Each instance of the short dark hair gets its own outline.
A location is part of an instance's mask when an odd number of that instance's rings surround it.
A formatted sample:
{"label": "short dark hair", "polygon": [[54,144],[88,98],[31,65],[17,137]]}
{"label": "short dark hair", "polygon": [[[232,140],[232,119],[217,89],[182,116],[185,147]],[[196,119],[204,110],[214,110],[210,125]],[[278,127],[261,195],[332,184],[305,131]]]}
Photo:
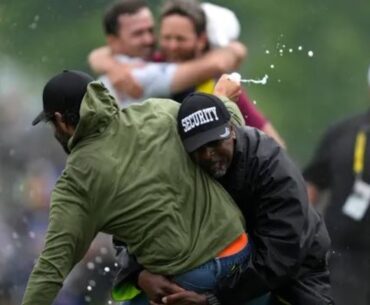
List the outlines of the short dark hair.
{"label": "short dark hair", "polygon": [[103,25],[106,35],[117,35],[119,28],[118,20],[120,15],[127,14],[133,14],[137,13],[140,9],[149,7],[148,6],[145,0],[119,0],[114,3],[108,7],[103,17]]}
{"label": "short dark hair", "polygon": [[198,36],[206,32],[206,17],[204,12],[199,2],[195,0],[168,0],[163,6],[161,12],[161,20],[166,17],[172,15],[179,15],[190,19],[194,26],[196,33]]}

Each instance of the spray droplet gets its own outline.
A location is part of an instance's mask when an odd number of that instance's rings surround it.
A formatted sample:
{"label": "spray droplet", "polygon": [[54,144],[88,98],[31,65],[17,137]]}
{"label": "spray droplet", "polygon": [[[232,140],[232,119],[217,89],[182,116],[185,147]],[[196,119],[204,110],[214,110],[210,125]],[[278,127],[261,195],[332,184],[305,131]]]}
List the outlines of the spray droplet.
{"label": "spray droplet", "polygon": [[85,300],[87,303],[91,302],[91,297],[89,296],[85,296]]}
{"label": "spray droplet", "polygon": [[109,267],[105,267],[104,270],[104,271],[108,273],[109,271],[110,273],[110,268]]}
{"label": "spray droplet", "polygon": [[270,66],[271,69],[274,69],[275,66],[272,64]]}
{"label": "spray droplet", "polygon": [[301,46],[299,46],[298,49],[300,51],[304,48]]}
{"label": "spray droplet", "polygon": [[95,264],[92,262],[88,262],[87,264],[87,268],[90,270],[94,270],[95,268]]}
{"label": "spray droplet", "polygon": [[90,280],[89,283],[90,286],[95,287],[96,286],[96,282],[94,280]]}
{"label": "spray droplet", "polygon": [[256,105],[257,103],[257,101],[255,100],[253,100],[253,104]]}
{"label": "spray droplet", "polygon": [[110,301],[109,299],[108,304],[111,305],[112,303],[111,299]]}
{"label": "spray droplet", "polygon": [[108,253],[108,249],[106,247],[102,247],[100,250],[100,253],[104,255]]}
{"label": "spray droplet", "polygon": [[102,263],[102,258],[99,256],[98,255],[95,259],[95,262],[98,263]]}
{"label": "spray droplet", "polygon": [[29,236],[32,240],[33,239],[36,237],[36,234],[32,231],[29,232]]}
{"label": "spray droplet", "polygon": [[89,285],[88,284],[87,289],[88,291],[92,291],[92,287]]}
{"label": "spray droplet", "polygon": [[292,53],[293,51],[292,47],[291,49],[290,47],[289,52]]}
{"label": "spray droplet", "polygon": [[240,82],[245,83],[261,84],[264,85],[266,84],[268,79],[268,75],[265,74],[263,78],[261,79],[256,79],[258,80],[252,79],[241,79]]}
{"label": "spray droplet", "polygon": [[35,30],[37,28],[37,24],[38,23],[34,22],[30,24],[29,27],[30,29]]}
{"label": "spray droplet", "polygon": [[39,15],[35,15],[33,21],[29,26],[30,29],[35,30],[37,27],[37,22],[38,22],[40,18]]}
{"label": "spray droplet", "polygon": [[313,57],[314,53],[314,52],[310,50],[309,52],[308,50],[308,55],[309,57]]}
{"label": "spray droplet", "polygon": [[269,50],[265,50],[266,55],[267,54],[270,54],[270,51]]}

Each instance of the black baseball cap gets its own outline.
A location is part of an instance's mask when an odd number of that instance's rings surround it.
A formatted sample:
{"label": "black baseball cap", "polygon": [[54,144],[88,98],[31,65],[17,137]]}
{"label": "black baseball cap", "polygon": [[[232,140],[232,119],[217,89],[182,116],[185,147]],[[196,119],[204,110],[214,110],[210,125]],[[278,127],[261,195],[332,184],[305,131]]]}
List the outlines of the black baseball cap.
{"label": "black baseball cap", "polygon": [[87,85],[94,80],[91,76],[83,72],[74,70],[64,70],[63,72],[51,78],[46,84],[43,90],[43,110],[32,122],[33,126],[42,121],[47,121],[51,119],[56,111],[63,114],[67,111],[79,111],[81,102],[87,90]]}
{"label": "black baseball cap", "polygon": [[204,145],[212,141],[225,139],[229,137],[231,133],[229,123],[231,116],[223,102],[217,97],[213,95],[202,93],[192,93],[185,98],[180,107],[178,114],[177,120],[180,137],[187,152],[192,152]]}

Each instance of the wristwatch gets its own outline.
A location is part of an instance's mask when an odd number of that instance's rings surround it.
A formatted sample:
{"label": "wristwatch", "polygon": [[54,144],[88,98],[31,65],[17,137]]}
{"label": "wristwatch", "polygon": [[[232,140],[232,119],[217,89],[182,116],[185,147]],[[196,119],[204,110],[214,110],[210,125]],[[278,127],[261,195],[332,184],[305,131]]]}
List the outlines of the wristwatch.
{"label": "wristwatch", "polygon": [[208,305],[221,305],[220,301],[218,299],[214,294],[210,293],[205,293],[207,300]]}

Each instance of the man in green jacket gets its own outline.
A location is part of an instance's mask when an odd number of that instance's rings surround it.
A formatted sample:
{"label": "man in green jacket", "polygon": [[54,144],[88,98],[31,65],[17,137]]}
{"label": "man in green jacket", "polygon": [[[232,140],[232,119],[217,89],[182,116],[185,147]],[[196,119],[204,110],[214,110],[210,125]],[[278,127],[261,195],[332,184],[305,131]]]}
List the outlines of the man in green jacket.
{"label": "man in green jacket", "polygon": [[[140,105],[136,105],[120,111],[115,101],[99,82],[93,82],[89,75],[76,71],[65,71],[51,79],[46,85],[43,92],[43,110],[33,122],[33,126],[41,121],[50,122],[56,138],[69,155],[63,172],[52,192],[49,222],[44,249],[31,274],[22,304],[27,305],[41,305],[52,304],[65,279],[74,266],[81,260],[98,232],[105,232],[126,243],[130,252],[135,255],[139,263],[151,272],[167,275],[179,275],[213,259],[244,232],[241,216],[229,195],[213,180],[192,162],[184,150],[177,132],[176,119],[179,105],[171,100],[151,99]],[[217,93],[231,96],[230,92],[239,90],[237,86],[224,80]],[[241,117],[235,105],[226,101],[232,112]],[[204,119],[210,120],[215,119],[211,112]]]}

